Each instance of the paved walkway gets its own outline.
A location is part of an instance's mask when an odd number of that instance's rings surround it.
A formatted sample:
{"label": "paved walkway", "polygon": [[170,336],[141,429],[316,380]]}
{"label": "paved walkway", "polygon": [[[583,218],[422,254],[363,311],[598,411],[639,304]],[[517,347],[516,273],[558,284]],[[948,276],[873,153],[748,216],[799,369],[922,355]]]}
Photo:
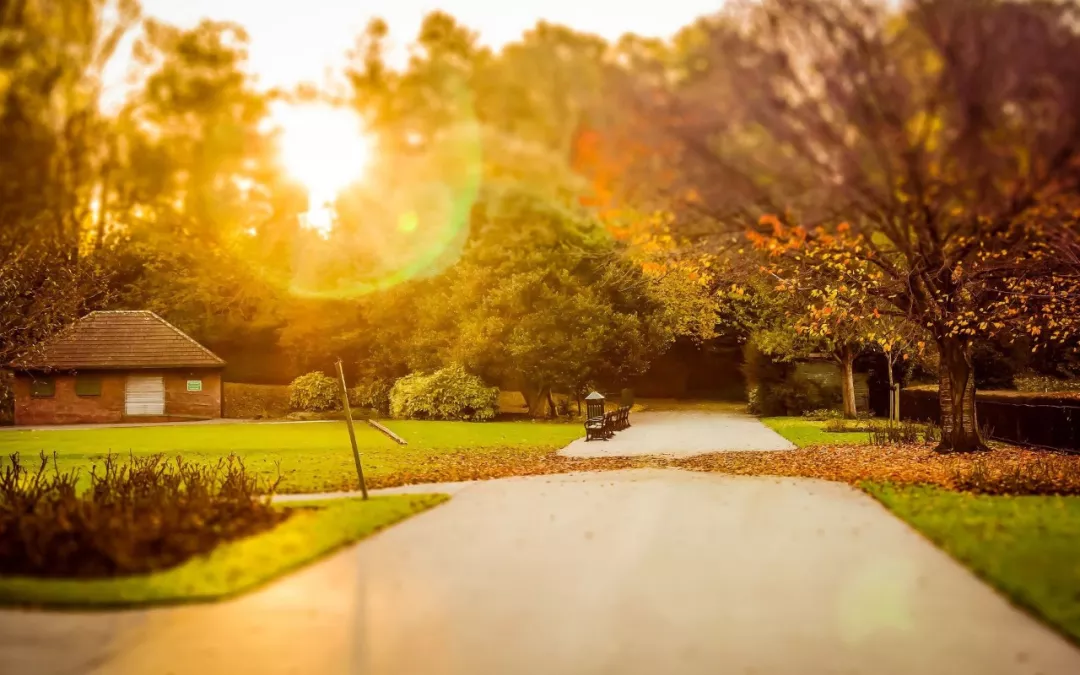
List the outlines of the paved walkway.
{"label": "paved walkway", "polygon": [[4,674],[214,675],[221,674],[508,675],[593,674],[648,675],[811,675],[830,673],[877,675],[1074,675],[1080,672],[1080,651],[1015,608],[869,498],[843,485],[810,480],[734,477],[663,469],[490,480],[463,488],[447,503],[253,594],[221,604],[95,614],[0,611],[0,663]]}
{"label": "paved walkway", "polygon": [[560,451],[560,455],[583,458],[663,454],[680,457],[722,451],[757,450],[766,451],[795,449],[791,443],[763,424],[757,418],[744,413],[724,411],[663,411],[631,414],[631,427],[616,433],[612,439],[587,441],[582,437]]}

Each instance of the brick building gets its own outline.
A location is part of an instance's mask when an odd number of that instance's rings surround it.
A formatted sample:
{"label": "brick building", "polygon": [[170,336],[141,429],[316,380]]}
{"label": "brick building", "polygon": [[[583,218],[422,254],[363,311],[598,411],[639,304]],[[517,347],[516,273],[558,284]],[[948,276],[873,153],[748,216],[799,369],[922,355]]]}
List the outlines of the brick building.
{"label": "brick building", "polygon": [[98,311],[85,316],[55,338],[8,366],[14,373],[15,425],[179,421],[221,417],[223,360],[154,313],[147,311]]}

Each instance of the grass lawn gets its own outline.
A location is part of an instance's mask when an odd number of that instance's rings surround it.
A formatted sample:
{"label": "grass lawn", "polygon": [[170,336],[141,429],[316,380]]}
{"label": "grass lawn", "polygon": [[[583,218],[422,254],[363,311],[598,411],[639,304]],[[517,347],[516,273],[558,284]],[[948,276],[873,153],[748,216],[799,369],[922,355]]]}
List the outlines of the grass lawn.
{"label": "grass lawn", "polygon": [[[211,461],[234,452],[243,459],[248,469],[270,478],[276,475],[276,462],[279,461],[284,479],[278,491],[296,493],[356,488],[356,476],[345,422],[317,422],[313,423],[185,425],[33,431],[13,430],[0,431],[0,464],[6,462],[7,455],[20,451],[25,461],[36,457],[40,451],[57,452],[60,469],[80,468],[84,474],[98,458],[110,451],[126,455],[129,451],[139,455],[163,452],[170,456],[180,455],[189,460]],[[521,422],[492,422],[488,423],[392,421],[385,424],[409,443],[402,447],[362,422],[355,426],[366,477],[376,486],[390,476],[425,475],[467,458],[470,462],[493,456],[534,460],[561,448],[583,434],[580,425]]]}
{"label": "grass lawn", "polygon": [[825,422],[810,420],[800,417],[770,417],[761,419],[763,423],[800,448],[818,445],[854,445],[867,444],[869,440],[869,432],[828,432],[823,429]]}
{"label": "grass lawn", "polygon": [[862,486],[892,511],[982,578],[1002,591],[1020,605],[1041,617],[1080,644],[1080,497],[1024,496],[1017,497],[974,495],[925,486],[902,486],[868,483]]}
{"label": "grass lawn", "polygon": [[221,545],[208,555],[194,558],[176,567],[150,574],[107,579],[84,580],[0,577],[0,603],[9,604],[66,606],[122,606],[212,601],[246,592],[390,525],[445,501],[449,497],[439,494],[375,496],[367,502],[357,499],[290,505],[286,508],[318,506],[310,510],[304,509],[270,531]]}

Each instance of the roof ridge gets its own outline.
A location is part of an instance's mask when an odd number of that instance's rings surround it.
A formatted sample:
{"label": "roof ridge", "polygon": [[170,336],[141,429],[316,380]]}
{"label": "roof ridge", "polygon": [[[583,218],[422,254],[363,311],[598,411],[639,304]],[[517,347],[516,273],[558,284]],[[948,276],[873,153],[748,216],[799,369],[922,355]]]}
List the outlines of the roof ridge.
{"label": "roof ridge", "polygon": [[224,364],[224,360],[175,326],[151,310],[127,310],[133,313],[144,313],[149,315],[156,319],[171,329],[176,333],[216,360]]}

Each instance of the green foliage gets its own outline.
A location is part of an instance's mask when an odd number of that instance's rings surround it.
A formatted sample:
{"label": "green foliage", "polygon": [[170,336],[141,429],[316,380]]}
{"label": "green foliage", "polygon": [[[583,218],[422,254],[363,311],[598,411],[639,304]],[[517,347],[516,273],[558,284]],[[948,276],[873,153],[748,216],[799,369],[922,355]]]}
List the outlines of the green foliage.
{"label": "green foliage", "polygon": [[350,404],[362,408],[373,410],[384,416],[390,412],[390,394],[394,383],[384,379],[368,379],[358,383],[350,392]]}
{"label": "green foliage", "polygon": [[289,405],[292,410],[308,412],[320,412],[341,410],[340,385],[336,380],[320,372],[311,372],[296,378],[289,384]]}
{"label": "green foliage", "polygon": [[393,417],[404,418],[446,420],[483,421],[493,419],[498,411],[498,388],[488,386],[479,378],[466,372],[460,365],[452,365],[428,375],[414,374],[401,378],[395,383],[390,395],[390,410]]}
{"label": "green foliage", "polygon": [[289,386],[248,384],[226,382],[223,387],[224,403],[224,417],[230,418],[251,419],[284,418],[290,410],[290,391]]}
{"label": "green foliage", "polygon": [[[142,573],[170,567],[196,555],[209,552],[221,542],[240,538],[271,528],[287,515],[272,508],[269,499],[256,497],[259,487],[257,478],[248,474],[242,461],[233,454],[213,464],[202,465],[183,461],[166,462],[163,455],[135,457],[122,466],[111,453],[104,459],[100,472],[91,470],[89,490],[77,491],[77,472],[61,472],[55,463],[51,472],[44,452],[36,472],[24,466],[16,452],[0,473],[0,574],[61,577],[97,577]],[[273,493],[276,483],[265,490]]]}

